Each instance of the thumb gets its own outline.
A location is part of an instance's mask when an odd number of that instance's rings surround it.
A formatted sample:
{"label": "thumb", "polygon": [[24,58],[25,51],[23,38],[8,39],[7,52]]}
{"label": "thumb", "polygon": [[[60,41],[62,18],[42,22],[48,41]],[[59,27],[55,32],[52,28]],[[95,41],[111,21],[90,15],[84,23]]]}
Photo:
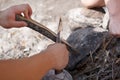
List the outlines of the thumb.
{"label": "thumb", "polygon": [[22,27],[27,26],[27,23],[23,21],[15,21],[14,23],[13,21],[14,27]]}

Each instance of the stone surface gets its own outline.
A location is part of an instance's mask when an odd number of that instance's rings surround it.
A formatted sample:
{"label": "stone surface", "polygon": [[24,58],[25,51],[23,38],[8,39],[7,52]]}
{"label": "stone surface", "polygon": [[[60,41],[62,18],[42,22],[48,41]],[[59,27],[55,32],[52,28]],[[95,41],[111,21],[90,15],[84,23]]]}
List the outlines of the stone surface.
{"label": "stone surface", "polygon": [[102,18],[104,17],[104,13],[99,11],[97,11],[94,9],[89,9],[85,8],[81,7],[83,8],[75,8],[68,11],[65,15],[63,19],[63,33],[62,31],[63,38],[66,38],[64,39],[68,38],[68,37],[72,32],[74,30],[78,28],[88,27],[89,26],[96,27],[100,27],[101,26],[103,21]]}
{"label": "stone surface", "polygon": [[65,70],[64,70],[60,73],[59,74],[55,74],[55,70],[50,70],[47,74],[42,80],[73,80],[73,79],[69,72]]}
{"label": "stone surface", "polygon": [[79,54],[77,53],[73,53],[75,52],[70,51],[70,56],[69,63],[67,67],[68,70],[73,70],[78,67],[78,66],[83,64],[84,62],[85,64],[85,61],[90,54],[91,52],[91,54],[95,52],[100,46],[104,40],[104,38],[108,35],[104,34],[108,31],[103,30],[105,29],[99,28],[86,27],[86,28],[76,30],[71,34],[67,40],[68,42],[69,43],[76,48],[79,52]]}

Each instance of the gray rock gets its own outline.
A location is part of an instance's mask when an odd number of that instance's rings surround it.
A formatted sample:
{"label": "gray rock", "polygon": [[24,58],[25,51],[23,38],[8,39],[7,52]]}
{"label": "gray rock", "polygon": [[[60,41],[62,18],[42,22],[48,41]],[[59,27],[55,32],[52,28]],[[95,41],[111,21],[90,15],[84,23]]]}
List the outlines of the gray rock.
{"label": "gray rock", "polygon": [[73,80],[72,75],[71,77],[70,73],[65,70],[64,70],[60,73],[59,74],[55,74],[55,70],[50,70],[47,74],[42,80]]}
{"label": "gray rock", "polygon": [[76,54],[72,52],[70,52],[70,57],[68,67],[67,65],[66,69],[71,70],[73,70],[79,66],[81,66],[85,61],[90,54],[90,53],[94,53],[100,46],[104,40],[104,37],[106,37],[105,30],[101,28],[97,28],[87,27],[85,28],[76,30],[71,34],[67,40],[68,40],[68,44],[69,43],[73,46],[78,50],[79,50],[79,54]]}
{"label": "gray rock", "polygon": [[63,25],[63,30],[62,34],[65,34],[63,36],[66,40],[70,34],[71,34],[73,30],[77,28],[81,28],[90,26],[94,27],[98,27],[102,26],[104,14],[103,12],[94,10],[95,9],[90,9],[84,8],[80,7],[82,8],[75,8],[68,11],[64,17],[65,17],[65,21],[63,18],[63,22],[67,24],[65,25]]}

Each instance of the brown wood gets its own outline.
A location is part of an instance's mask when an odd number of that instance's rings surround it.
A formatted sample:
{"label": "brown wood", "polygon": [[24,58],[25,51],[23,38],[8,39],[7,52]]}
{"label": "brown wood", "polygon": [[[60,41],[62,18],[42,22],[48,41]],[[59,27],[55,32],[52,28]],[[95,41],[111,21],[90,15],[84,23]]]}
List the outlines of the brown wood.
{"label": "brown wood", "polygon": [[[57,36],[57,34],[49,29],[45,26],[41,24],[36,21],[31,19],[27,19],[20,15],[16,15],[16,20],[19,21],[23,21],[27,22],[28,26],[26,26],[42,34],[50,39],[55,42],[56,42]],[[66,40],[62,39],[61,40],[62,43],[66,44],[66,45],[68,48],[69,49],[73,51],[75,53],[79,53],[74,47],[69,44]]]}

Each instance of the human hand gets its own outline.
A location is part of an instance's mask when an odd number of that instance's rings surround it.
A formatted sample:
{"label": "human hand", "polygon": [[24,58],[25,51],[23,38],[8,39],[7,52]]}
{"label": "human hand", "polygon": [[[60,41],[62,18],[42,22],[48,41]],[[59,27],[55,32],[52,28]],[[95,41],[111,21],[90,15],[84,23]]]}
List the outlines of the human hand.
{"label": "human hand", "polygon": [[27,4],[23,4],[19,5],[16,5],[9,8],[0,12],[0,25],[4,27],[5,28],[19,27],[27,26],[27,23],[23,21],[16,21],[15,17],[16,19],[16,14],[20,14],[23,13],[25,17],[29,19],[32,14],[32,10],[30,6]]}
{"label": "human hand", "polygon": [[57,70],[61,70],[61,69],[65,68],[68,63],[69,57],[68,51],[65,45],[64,44],[56,43],[54,44],[49,46],[46,50],[52,59],[52,61],[54,64],[53,68]]}

